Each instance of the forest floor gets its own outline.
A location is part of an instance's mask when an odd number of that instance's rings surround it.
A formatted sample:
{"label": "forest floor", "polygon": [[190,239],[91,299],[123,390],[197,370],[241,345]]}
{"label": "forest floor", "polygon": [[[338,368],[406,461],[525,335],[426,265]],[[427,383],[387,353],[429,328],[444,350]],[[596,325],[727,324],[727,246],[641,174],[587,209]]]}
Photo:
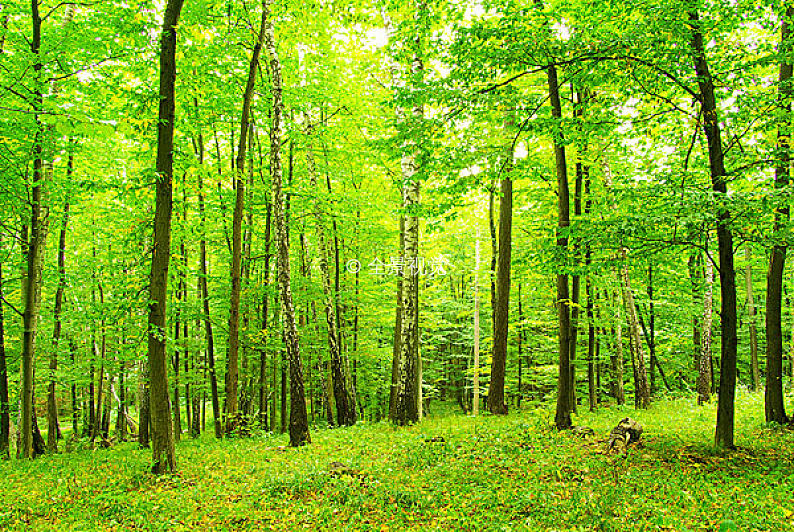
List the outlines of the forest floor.
{"label": "forest floor", "polygon": [[[178,447],[179,475],[156,478],[147,473],[151,453],[130,443],[107,450],[85,451],[45,457],[26,464],[14,460],[0,464],[0,530],[177,530],[197,528],[210,530],[315,529],[340,530],[730,530],[794,530],[794,432],[763,425],[763,394],[738,394],[737,451],[721,453],[711,445],[716,405],[697,407],[693,400],[660,400],[646,413],[615,406],[577,415],[575,423],[594,428],[595,436],[584,438],[551,430],[552,411],[540,409],[498,417],[443,416],[409,428],[395,428],[386,423],[364,424],[349,428],[312,432],[313,444],[300,449],[287,448],[285,436],[259,436],[217,442],[209,433],[194,441],[186,437]],[[608,431],[626,415],[644,424],[643,444],[622,457],[601,454]]]}

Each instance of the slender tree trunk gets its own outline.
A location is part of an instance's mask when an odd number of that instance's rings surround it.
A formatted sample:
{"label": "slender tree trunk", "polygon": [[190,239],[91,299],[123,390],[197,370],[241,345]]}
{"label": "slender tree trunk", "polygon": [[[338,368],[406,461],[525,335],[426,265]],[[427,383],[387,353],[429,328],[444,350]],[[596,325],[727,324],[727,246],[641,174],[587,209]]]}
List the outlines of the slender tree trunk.
{"label": "slender tree trunk", "polygon": [[698,374],[697,381],[698,405],[709,401],[712,387],[712,375],[711,371],[712,363],[712,352],[711,348],[712,332],[713,306],[713,285],[714,277],[712,260],[707,256],[705,267],[705,285],[703,305],[703,312],[700,354],[698,358]]}
{"label": "slender tree trunk", "polygon": [[171,408],[168,393],[166,350],[166,310],[168,271],[170,255],[173,182],[173,145],[175,101],[177,25],[184,0],[168,0],[163,21],[160,45],[160,101],[159,110],[156,170],[157,174],[156,201],[151,271],[149,292],[148,345],[150,392],[150,412],[153,459],[152,473],[161,474],[176,470],[176,462],[173,429],[171,422]]}
{"label": "slender tree trunk", "polygon": [[[56,375],[58,364],[57,355],[61,336],[62,326],[61,320],[64,292],[66,285],[65,259],[66,237],[68,226],[70,205],[68,197],[64,204],[58,251],[58,269],[59,279],[55,297],[54,312],[53,347],[49,362],[50,378],[48,389],[48,407],[47,411],[48,431],[47,446],[49,452],[54,453],[58,451],[57,442],[60,431],[58,420],[58,414],[56,398]],[[70,153],[67,174],[71,175],[73,157]]]}
{"label": "slender tree trunk", "polygon": [[750,341],[752,390],[757,391],[760,387],[760,378],[758,354],[758,347],[756,317],[756,311],[753,294],[752,257],[752,250],[749,242],[745,244],[745,252],[746,266],[745,273],[746,295],[746,302],[748,317],[748,325]]}
{"label": "slender tree trunk", "polygon": [[[718,209],[717,235],[719,254],[719,266],[721,297],[721,347],[719,396],[715,442],[717,446],[729,448],[734,447],[734,405],[737,359],[737,333],[736,286],[733,253],[733,235],[729,225],[731,216],[727,207],[721,205]],[[707,139],[712,187],[715,193],[724,198],[727,194],[726,171],[724,165],[724,157],[714,87],[705,53],[698,12],[692,11],[689,17],[689,24],[692,29],[691,45],[695,71],[697,75],[704,130]]]}
{"label": "slender tree trunk", "polygon": [[[613,384],[613,394],[618,405],[622,405],[625,403],[624,382],[624,357],[623,350],[622,329],[623,319],[621,315],[621,306],[618,301],[614,301],[615,315],[615,350],[611,360]],[[619,300],[619,296],[614,299]]]}
{"label": "slender tree trunk", "polygon": [[[5,344],[5,337],[4,302],[2,262],[0,260],[0,459],[5,459],[9,458],[10,444],[10,410],[8,380],[8,375]],[[0,233],[0,254],[3,250],[2,233]]]}
{"label": "slender tree trunk", "polygon": [[[472,412],[474,416],[478,416],[479,412],[479,393],[480,383],[479,379],[480,365],[480,315],[479,302],[479,272],[480,248],[479,233],[475,243],[475,258],[474,281],[474,359],[473,364],[474,368],[473,385],[473,403]],[[519,375],[519,395],[520,393],[520,373]]]}
{"label": "slender tree trunk", "polygon": [[[784,423],[788,419],[785,410],[783,388],[783,357],[782,302],[783,280],[787,247],[785,239],[781,238],[773,247],[767,277],[766,318],[766,364],[765,417],[767,422]],[[779,68],[778,101],[781,118],[778,123],[777,142],[777,160],[775,168],[774,186],[779,190],[791,184],[790,168],[791,160],[790,152],[792,79],[793,66],[786,58],[792,47],[790,26],[794,13],[794,7],[788,6],[781,19],[781,42],[780,47],[781,59]],[[775,233],[779,232],[784,226],[789,214],[789,206],[785,203],[775,211]]]}
{"label": "slender tree trunk", "polygon": [[648,266],[648,280],[647,291],[649,300],[648,315],[648,321],[647,342],[649,351],[650,379],[650,384],[649,389],[652,397],[656,392],[655,375],[655,370],[658,363],[656,355],[655,332],[654,290],[653,286],[653,267],[650,263]]}
{"label": "slender tree trunk", "polygon": [[[557,429],[562,430],[572,427],[571,419],[572,405],[571,381],[570,334],[571,330],[568,275],[561,270],[556,279],[557,291],[556,304],[558,312],[558,383],[555,422]],[[561,251],[563,255],[567,254],[568,244],[567,230],[570,225],[570,211],[569,188],[564,140],[561,132],[556,132],[556,125],[553,139],[558,193],[558,224],[556,245]],[[552,65],[547,67],[548,87],[552,110],[552,115],[559,126],[562,116],[562,112],[556,66]]]}
{"label": "slender tree trunk", "polygon": [[[202,303],[202,320],[204,324],[206,347],[207,368],[210,382],[211,401],[213,410],[213,417],[214,433],[217,438],[222,438],[223,432],[214,353],[214,337],[210,314],[208,283],[208,258],[206,236],[206,218],[203,187],[203,173],[201,169],[197,174],[199,216],[200,220],[199,265],[200,269],[199,276],[200,296]],[[199,164],[203,166],[204,154],[204,142],[203,137],[200,133],[198,139]],[[194,107],[198,105],[194,98]]]}
{"label": "slender tree trunk", "polygon": [[30,43],[31,52],[34,58],[33,73],[34,73],[33,108],[36,124],[36,131],[33,146],[33,176],[30,192],[30,236],[27,242],[27,269],[23,295],[24,299],[23,325],[21,399],[21,448],[18,452],[21,458],[34,458],[34,419],[35,413],[33,409],[34,381],[34,365],[35,345],[40,305],[41,275],[47,232],[47,210],[44,186],[46,176],[43,170],[43,161],[44,127],[40,120],[40,114],[43,109],[42,87],[44,82],[41,77],[43,66],[40,54],[41,44],[41,28],[42,20],[39,13],[37,0],[31,2],[32,36]]}
{"label": "slender tree trunk", "polygon": [[[507,414],[508,407],[505,401],[504,392],[506,366],[509,317],[509,302],[512,238],[512,181],[508,173],[501,179],[501,191],[499,225],[499,255],[497,269],[497,289],[496,324],[494,329],[493,352],[491,370],[491,377],[488,395],[488,407],[490,412],[494,414]],[[509,158],[505,166],[507,172],[512,163],[512,151],[505,156]]]}
{"label": "slender tree trunk", "polygon": [[[268,429],[268,401],[267,364],[267,350],[264,346],[260,352],[259,397],[259,423],[261,428]],[[263,285],[269,290],[270,286],[271,240],[271,220],[272,206],[269,200],[266,205],[265,236],[265,252],[264,275]],[[262,330],[268,330],[269,304],[269,292],[267,291],[263,294],[262,301]]]}
{"label": "slender tree trunk", "polygon": [[228,370],[226,376],[225,396],[226,432],[232,433],[239,422],[238,415],[238,365],[241,281],[242,239],[242,222],[244,213],[245,193],[245,178],[244,174],[247,136],[249,132],[249,123],[250,111],[253,99],[260,53],[265,35],[267,8],[263,2],[263,8],[259,32],[249,65],[248,77],[243,100],[241,118],[239,143],[237,152],[235,182],[236,199],[233,213],[232,234],[231,285],[227,364]]}
{"label": "slender tree trunk", "polygon": [[[330,253],[328,242],[325,232],[325,215],[321,200],[316,198],[314,208],[314,215],[318,240],[319,254],[319,263],[323,292],[325,299],[325,310],[328,333],[328,341],[332,372],[334,396],[337,413],[337,424],[342,425],[355,425],[357,415],[348,380],[344,370],[338,337],[335,302],[335,295],[332,288],[329,265]],[[312,141],[313,127],[309,122],[307,134],[306,156],[310,188],[318,190]]]}
{"label": "slender tree trunk", "polygon": [[299,342],[290,278],[289,249],[289,241],[282,188],[282,166],[281,162],[282,120],[283,111],[281,67],[276,48],[273,21],[268,17],[272,0],[265,0],[264,11],[266,15],[265,39],[269,60],[269,67],[272,83],[272,98],[271,158],[270,162],[278,245],[278,269],[281,305],[284,318],[284,336],[290,369],[290,446],[299,446],[310,442],[304,387],[302,366],[299,349]]}

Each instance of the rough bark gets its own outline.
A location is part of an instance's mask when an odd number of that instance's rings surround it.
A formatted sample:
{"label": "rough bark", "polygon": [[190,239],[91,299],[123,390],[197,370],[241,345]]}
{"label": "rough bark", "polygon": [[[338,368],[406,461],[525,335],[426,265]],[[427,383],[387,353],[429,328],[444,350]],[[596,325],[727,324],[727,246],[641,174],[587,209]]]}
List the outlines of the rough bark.
{"label": "rough bark", "polygon": [[289,430],[291,446],[299,446],[310,442],[304,387],[302,366],[299,349],[299,341],[290,279],[289,242],[282,185],[282,162],[281,151],[283,110],[281,65],[277,53],[273,22],[269,16],[272,0],[266,0],[263,7],[265,15],[265,44],[269,60],[268,65],[272,83],[272,123],[270,135],[271,151],[270,161],[278,250],[278,271],[281,307],[284,321],[284,338],[286,346],[286,356],[289,363],[290,381],[290,413]]}
{"label": "rough bark", "polygon": [[696,389],[698,394],[698,403],[699,405],[709,401],[712,387],[712,375],[711,371],[712,363],[712,352],[711,348],[713,315],[713,284],[714,278],[712,258],[707,257],[705,267],[705,284],[703,304],[703,310],[700,352],[698,359],[698,372]]}
{"label": "rough bark", "polygon": [[166,6],[160,41],[160,67],[158,128],[156,168],[157,178],[153,244],[149,293],[148,338],[148,359],[149,363],[151,436],[153,456],[152,472],[156,474],[176,471],[176,460],[167,374],[166,339],[166,312],[168,271],[170,255],[173,183],[173,138],[174,132],[177,26],[184,0],[169,0]]}

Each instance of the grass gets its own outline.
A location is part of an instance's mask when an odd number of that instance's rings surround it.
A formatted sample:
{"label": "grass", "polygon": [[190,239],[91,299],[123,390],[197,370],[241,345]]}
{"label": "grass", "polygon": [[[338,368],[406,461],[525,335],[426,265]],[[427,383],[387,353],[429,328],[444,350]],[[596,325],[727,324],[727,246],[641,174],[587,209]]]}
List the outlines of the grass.
{"label": "grass", "polygon": [[[737,414],[737,451],[722,452],[711,446],[716,405],[697,407],[692,400],[659,401],[647,413],[615,407],[580,415],[575,422],[596,429],[595,439],[551,430],[552,411],[541,409],[500,417],[448,416],[427,420],[417,426],[397,429],[385,423],[314,432],[312,445],[298,449],[287,448],[285,436],[263,436],[217,442],[210,435],[178,445],[179,475],[156,478],[147,473],[151,453],[126,443],[115,448],[45,457],[29,463],[12,461],[0,464],[0,530],[180,530],[196,528],[218,530],[452,530],[794,530],[794,433],[763,425],[763,396],[740,393]],[[602,442],[613,425],[627,415],[644,424],[643,446],[618,457],[601,454]],[[339,473],[328,466],[336,461],[351,467],[353,474]],[[426,441],[439,435],[444,441]]]}

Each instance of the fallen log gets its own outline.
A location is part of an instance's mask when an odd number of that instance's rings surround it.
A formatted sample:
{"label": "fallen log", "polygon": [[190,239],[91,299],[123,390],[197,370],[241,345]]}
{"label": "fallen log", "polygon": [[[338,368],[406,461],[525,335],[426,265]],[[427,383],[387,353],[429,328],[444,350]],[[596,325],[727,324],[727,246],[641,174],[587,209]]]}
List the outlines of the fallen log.
{"label": "fallen log", "polygon": [[611,430],[606,448],[607,452],[625,453],[629,444],[638,442],[643,432],[642,425],[636,421],[630,418],[624,418]]}

